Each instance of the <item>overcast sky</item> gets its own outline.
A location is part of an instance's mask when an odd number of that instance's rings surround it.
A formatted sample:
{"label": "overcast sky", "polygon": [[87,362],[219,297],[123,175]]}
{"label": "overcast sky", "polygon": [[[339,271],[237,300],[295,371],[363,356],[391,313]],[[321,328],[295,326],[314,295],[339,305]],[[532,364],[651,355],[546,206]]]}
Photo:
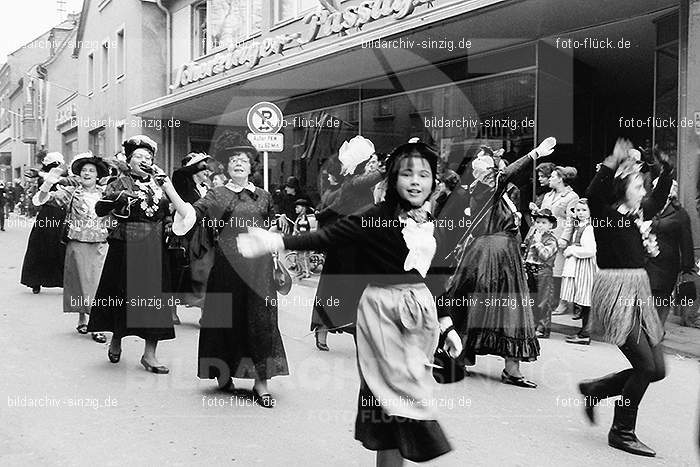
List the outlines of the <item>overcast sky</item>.
{"label": "overcast sky", "polygon": [[[2,0],[0,4],[0,64],[5,63],[7,55],[47,31],[52,27],[58,24],[61,20],[57,11],[57,0]],[[65,0],[67,12],[80,12],[83,0]]]}

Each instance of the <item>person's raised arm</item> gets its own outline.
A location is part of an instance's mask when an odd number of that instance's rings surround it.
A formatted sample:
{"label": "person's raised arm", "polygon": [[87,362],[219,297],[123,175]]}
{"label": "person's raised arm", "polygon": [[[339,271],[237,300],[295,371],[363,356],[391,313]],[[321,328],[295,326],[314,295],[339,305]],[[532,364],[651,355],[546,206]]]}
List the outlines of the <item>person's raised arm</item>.
{"label": "person's raised arm", "polygon": [[517,186],[521,186],[531,174],[530,168],[532,163],[540,158],[550,155],[553,151],[557,140],[553,137],[549,137],[544,140],[535,148],[527,154],[513,162],[504,169],[501,180],[502,186],[505,186],[509,181]]}

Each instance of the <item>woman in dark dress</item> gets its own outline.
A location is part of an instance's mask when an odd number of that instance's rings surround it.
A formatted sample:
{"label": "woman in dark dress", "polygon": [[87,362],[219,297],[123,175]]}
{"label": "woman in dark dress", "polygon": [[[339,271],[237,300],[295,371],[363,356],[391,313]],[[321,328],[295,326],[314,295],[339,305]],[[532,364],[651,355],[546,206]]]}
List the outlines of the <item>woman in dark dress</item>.
{"label": "woman in dark dress", "polygon": [[[172,259],[173,290],[181,299],[181,303],[190,306],[202,307],[209,273],[213,264],[214,257],[213,250],[213,229],[198,226],[182,237],[174,236],[170,240],[169,247],[170,251],[184,252],[184,254]],[[212,160],[211,156],[201,153],[191,153],[183,159],[183,166],[174,171],[172,179],[173,186],[184,201],[193,204],[204,196],[208,190],[210,173],[209,164]],[[175,324],[180,324],[179,318],[175,313],[174,318]]]}
{"label": "woman in dark dress", "polygon": [[474,181],[470,187],[470,209],[472,223],[460,245],[461,251],[455,272],[448,282],[443,302],[449,308],[457,329],[463,337],[466,361],[473,360],[475,354],[483,355],[488,354],[502,356],[506,362],[501,376],[502,383],[535,389],[536,384],[526,379],[520,371],[520,362],[536,361],[540,349],[536,334],[532,307],[526,299],[529,295],[520,249],[515,206],[504,193],[510,183],[518,184],[529,175],[531,164],[537,159],[551,154],[556,143],[555,138],[547,138],[540,146],[503,169],[499,153],[494,153],[485,146],[472,162]]}
{"label": "woman in dark dress", "polygon": [[[65,255],[65,244],[60,241],[63,233],[62,224],[67,211],[54,202],[49,202],[42,205],[36,218],[30,234],[21,272],[21,284],[31,288],[34,294],[40,293],[41,287],[63,287],[63,275]],[[51,169],[63,168],[64,163],[63,155],[56,152],[50,152],[43,158],[41,172],[46,175]]]}
{"label": "woman in dark dress", "polygon": [[[355,329],[357,305],[365,285],[361,276],[354,272],[360,259],[355,247],[349,244],[327,251],[314,302],[310,330],[315,332],[317,349],[328,352],[327,333],[347,332],[353,334]],[[373,204],[372,187],[383,178],[383,171],[378,167],[373,144],[368,139],[357,136],[342,145],[339,155],[339,162],[342,161],[337,176],[343,180],[332,201],[316,216],[322,229],[359,210]]]}
{"label": "woman in dark dress", "polygon": [[103,197],[94,207],[98,216],[113,215],[118,222],[108,237],[109,248],[97,290],[88,325],[88,332],[108,331],[113,333],[107,355],[112,363],[119,362],[121,354],[121,339],[126,336],[138,336],[146,341],[141,363],[147,371],[160,374],[168,373],[169,369],[158,361],[155,351],[159,340],[175,339],[172,317],[173,302],[171,297],[163,292],[169,278],[167,263],[164,259],[164,235],[169,219],[169,200],[160,185],[165,176],[160,171],[155,177],[148,173],[154,170],[153,161],[157,147],[156,143],[146,136],[140,135],[131,138],[123,143],[129,169],[106,187]]}
{"label": "woman in dark dress", "polygon": [[273,261],[271,255],[255,259],[244,259],[237,250],[236,237],[250,226],[269,228],[274,218],[271,195],[250,183],[249,178],[257,163],[257,153],[254,148],[238,147],[229,156],[228,171],[231,179],[225,186],[212,188],[204,197],[193,204],[185,203],[167,182],[164,186],[176,209],[173,233],[183,235],[197,223],[215,226],[218,231],[216,244],[214,265],[209,275],[199,336],[198,377],[204,379],[217,378],[219,387],[228,391],[234,390],[233,378],[254,379],[253,396],[262,407],[274,407],[275,401],[268,391],[268,380],[274,376],[289,375],[285,351],[278,327],[277,293],[273,281]]}

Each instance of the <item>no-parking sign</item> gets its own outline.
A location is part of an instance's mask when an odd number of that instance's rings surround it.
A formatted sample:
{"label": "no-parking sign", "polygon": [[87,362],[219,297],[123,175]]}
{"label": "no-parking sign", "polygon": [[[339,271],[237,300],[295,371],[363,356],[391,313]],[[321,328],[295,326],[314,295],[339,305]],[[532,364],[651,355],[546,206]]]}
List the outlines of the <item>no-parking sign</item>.
{"label": "no-parking sign", "polygon": [[279,107],[272,103],[268,102],[259,102],[251,107],[247,115],[247,123],[251,132],[261,134],[273,134],[279,132],[283,124],[283,116]]}

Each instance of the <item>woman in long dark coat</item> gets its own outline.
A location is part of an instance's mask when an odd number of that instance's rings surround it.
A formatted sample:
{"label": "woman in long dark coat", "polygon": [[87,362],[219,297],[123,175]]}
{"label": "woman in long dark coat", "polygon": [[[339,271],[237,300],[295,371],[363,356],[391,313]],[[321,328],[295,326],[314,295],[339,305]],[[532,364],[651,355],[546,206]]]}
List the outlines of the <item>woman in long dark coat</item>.
{"label": "woman in long dark coat", "polygon": [[[67,211],[54,202],[48,202],[41,207],[31,230],[21,272],[21,284],[31,288],[34,294],[40,293],[41,287],[63,287],[63,275],[65,255],[65,245],[60,241],[63,233],[62,224]],[[51,169],[62,167],[65,161],[60,153],[53,152],[48,154],[43,158],[41,172],[48,173]]]}
{"label": "woman in long dark coat", "polygon": [[272,199],[268,192],[254,186],[248,179],[256,164],[257,151],[248,147],[232,148],[227,168],[231,179],[225,186],[212,188],[204,197],[193,204],[185,203],[168,182],[164,186],[176,209],[173,233],[184,236],[196,223],[215,226],[218,232],[216,244],[214,265],[209,275],[199,336],[198,377],[204,379],[217,378],[220,388],[229,391],[234,389],[232,378],[254,379],[253,396],[262,407],[274,407],[275,401],[268,391],[267,382],[271,377],[289,374],[286,356],[278,325],[277,294],[273,281],[273,261],[270,254],[253,260],[244,258],[237,252],[236,237],[250,226],[269,228],[274,218]]}
{"label": "woman in long dark coat", "polygon": [[169,200],[159,185],[162,175],[155,177],[150,175],[157,146],[149,137],[138,135],[124,142],[124,150],[129,166],[129,172],[123,174],[107,186],[103,197],[94,207],[98,216],[114,215],[118,223],[108,236],[109,248],[91,312],[88,327],[89,332],[113,332],[107,356],[113,364],[119,362],[121,354],[121,339],[125,336],[138,336],[146,341],[141,363],[147,371],[159,374],[169,373],[169,369],[157,360],[156,351],[158,341],[176,338],[172,321],[173,300],[163,290],[169,280],[169,273],[164,256],[164,234],[169,220]]}
{"label": "woman in long dark coat", "polygon": [[[327,333],[347,332],[353,334],[356,324],[357,306],[365,284],[360,275],[355,273],[359,259],[356,248],[351,245],[345,245],[327,251],[314,302],[310,330],[315,332],[317,349],[328,352]],[[346,164],[336,176],[344,178],[329,204],[317,215],[320,228],[324,228],[357,211],[373,204],[372,187],[383,178],[383,174],[378,168],[375,159],[373,146],[369,142],[364,149],[366,160],[351,168]]]}

